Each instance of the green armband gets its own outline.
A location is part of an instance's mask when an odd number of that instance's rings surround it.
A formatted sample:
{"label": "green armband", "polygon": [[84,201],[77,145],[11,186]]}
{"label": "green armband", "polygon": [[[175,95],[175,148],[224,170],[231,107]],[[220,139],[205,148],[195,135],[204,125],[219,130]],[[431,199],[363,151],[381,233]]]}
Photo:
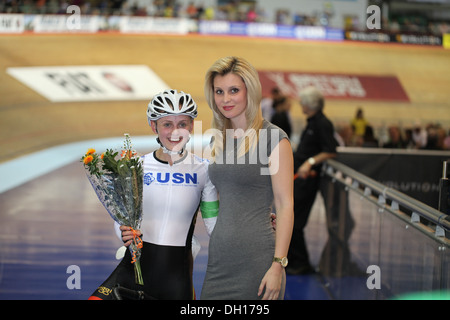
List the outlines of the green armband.
{"label": "green armband", "polygon": [[219,201],[217,200],[215,201],[208,202],[202,201],[200,204],[200,208],[202,215],[203,218],[210,218],[217,217],[219,209]]}

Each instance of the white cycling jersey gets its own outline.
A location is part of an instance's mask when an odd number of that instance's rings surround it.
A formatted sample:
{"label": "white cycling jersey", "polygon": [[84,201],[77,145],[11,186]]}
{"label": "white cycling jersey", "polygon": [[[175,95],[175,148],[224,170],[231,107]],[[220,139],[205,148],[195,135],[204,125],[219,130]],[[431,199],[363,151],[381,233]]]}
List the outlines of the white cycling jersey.
{"label": "white cycling jersey", "polygon": [[[188,235],[195,214],[200,204],[201,214],[209,235],[214,227],[218,212],[218,203],[217,192],[208,175],[208,161],[186,151],[186,155],[171,166],[166,162],[157,159],[155,152],[143,156],[144,181],[143,186],[143,217],[140,230],[143,235],[142,240],[158,245],[171,246],[188,246]],[[116,230],[121,238],[121,234],[116,223]]]}

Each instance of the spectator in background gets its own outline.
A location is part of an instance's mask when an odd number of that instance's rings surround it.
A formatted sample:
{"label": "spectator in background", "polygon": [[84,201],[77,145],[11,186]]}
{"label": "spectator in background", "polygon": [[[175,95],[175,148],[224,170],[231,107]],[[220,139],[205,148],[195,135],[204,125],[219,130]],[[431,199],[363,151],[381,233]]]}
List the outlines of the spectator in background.
{"label": "spectator in background", "polygon": [[271,121],[272,117],[274,113],[273,105],[274,101],[282,96],[280,91],[278,87],[275,87],[271,89],[271,95],[268,97],[263,98],[261,102],[261,106],[263,118],[268,121]]}
{"label": "spectator in background", "polygon": [[324,102],[324,98],[321,92],[314,87],[307,87],[300,92],[300,104],[307,119],[307,125],[302,134],[300,142],[294,155],[294,172],[298,178],[294,179],[294,229],[288,255],[289,263],[286,269],[287,274],[305,274],[315,272],[310,264],[309,257],[304,236],[304,228],[306,225],[320,185],[320,170],[322,162],[336,156],[337,141],[334,137],[334,127],[331,121],[323,114]]}
{"label": "spectator in background", "polygon": [[425,147],[427,143],[427,133],[425,129],[421,128],[421,126],[417,124],[416,124],[414,128],[413,129],[412,136],[415,146],[415,148],[419,149]]}
{"label": "spectator in background", "polygon": [[371,125],[367,125],[365,129],[365,130],[362,142],[362,147],[372,148],[376,148],[379,147],[379,143],[377,139],[375,137],[373,128]]}
{"label": "spectator in background", "polygon": [[187,7],[186,12],[186,13],[190,19],[196,19],[198,18],[197,13],[197,8],[195,6],[193,2],[190,2]]}
{"label": "spectator in background", "polygon": [[427,136],[427,142],[424,148],[422,149],[433,150],[444,150],[448,149],[445,144],[446,138],[448,142],[446,131],[440,124],[430,124],[426,126]]}
{"label": "spectator in background", "polygon": [[449,129],[445,138],[444,137],[443,145],[443,149],[446,150],[450,150],[450,129]]}
{"label": "spectator in background", "polygon": [[270,122],[271,122],[285,131],[289,138],[291,135],[292,128],[290,116],[291,103],[287,97],[283,96],[274,100],[273,104],[273,108],[274,112]]}
{"label": "spectator in background", "polygon": [[409,149],[413,149],[415,148],[415,144],[412,136],[413,134],[413,130],[410,128],[408,128],[404,130],[405,138],[405,148]]}
{"label": "spectator in background", "polygon": [[444,142],[446,138],[446,133],[445,129],[440,126],[437,129],[437,145],[440,150],[445,150]]}
{"label": "spectator in background", "polygon": [[365,132],[366,126],[368,125],[368,121],[364,118],[363,108],[358,108],[355,116],[351,121],[351,125],[353,128],[354,135],[358,137],[363,137]]}
{"label": "spectator in background", "polygon": [[203,6],[203,4],[199,4],[201,5],[197,6],[197,19],[201,19],[203,16],[205,10]]}
{"label": "spectator in background", "polygon": [[246,14],[246,22],[257,22],[258,16],[255,8],[257,7],[254,5],[252,5],[249,9]]}
{"label": "spectator in background", "polygon": [[435,150],[440,149],[438,143],[438,129],[435,125],[431,124],[430,124],[426,126],[427,137],[427,141],[423,149],[431,150]]}
{"label": "spectator in background", "polygon": [[210,6],[206,8],[203,15],[203,18],[207,20],[213,20],[215,16],[215,11],[214,7]]}
{"label": "spectator in background", "polygon": [[354,146],[356,145],[354,137],[353,130],[352,126],[349,124],[343,124],[341,125],[336,127],[336,131],[337,135],[341,138],[338,141],[340,146],[348,146],[346,147]]}
{"label": "spectator in background", "polygon": [[166,6],[164,10],[164,16],[165,18],[169,18],[174,17],[174,10],[172,6]]}
{"label": "spectator in background", "polygon": [[391,126],[388,128],[389,138],[389,142],[385,143],[382,148],[406,148],[406,144],[402,137],[400,129],[398,126]]}

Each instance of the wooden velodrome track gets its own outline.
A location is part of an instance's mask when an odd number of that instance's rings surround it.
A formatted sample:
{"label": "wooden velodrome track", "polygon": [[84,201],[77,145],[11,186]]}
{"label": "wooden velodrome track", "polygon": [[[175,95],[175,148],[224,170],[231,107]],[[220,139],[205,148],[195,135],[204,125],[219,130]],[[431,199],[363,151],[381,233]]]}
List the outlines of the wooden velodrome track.
{"label": "wooden velodrome track", "polygon": [[[337,125],[348,122],[353,116],[357,107],[362,106],[369,121],[376,125],[438,122],[448,128],[450,124],[450,51],[437,47],[346,42],[339,43],[234,37],[139,35],[108,34],[90,35],[0,35],[0,147],[0,163],[8,160],[53,146],[76,141],[115,136],[128,132],[133,136],[151,134],[145,114],[148,101],[53,103],[27,87],[6,73],[8,67],[84,65],[105,65],[138,64],[148,65],[155,72],[171,87],[191,93],[199,105],[203,131],[210,127],[211,113],[203,96],[203,81],[206,70],[219,57],[233,55],[245,57],[258,69],[273,70],[397,76],[410,98],[410,103],[364,102],[346,100],[327,100],[325,112]],[[297,103],[293,104],[292,115],[296,122],[302,121],[303,117]]]}

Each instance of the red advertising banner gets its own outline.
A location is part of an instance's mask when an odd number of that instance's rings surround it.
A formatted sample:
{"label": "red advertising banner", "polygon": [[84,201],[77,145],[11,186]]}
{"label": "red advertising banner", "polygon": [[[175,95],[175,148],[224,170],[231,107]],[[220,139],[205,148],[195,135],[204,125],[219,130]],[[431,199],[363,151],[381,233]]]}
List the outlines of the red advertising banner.
{"label": "red advertising banner", "polygon": [[381,101],[410,102],[409,98],[396,76],[378,76],[358,75],[336,74],[312,73],[273,71],[259,71],[259,75],[263,89],[263,95],[268,96],[273,87],[278,87],[286,95],[294,97],[298,97],[298,93],[304,88],[311,85],[317,87],[324,95],[328,99],[376,100]]}

